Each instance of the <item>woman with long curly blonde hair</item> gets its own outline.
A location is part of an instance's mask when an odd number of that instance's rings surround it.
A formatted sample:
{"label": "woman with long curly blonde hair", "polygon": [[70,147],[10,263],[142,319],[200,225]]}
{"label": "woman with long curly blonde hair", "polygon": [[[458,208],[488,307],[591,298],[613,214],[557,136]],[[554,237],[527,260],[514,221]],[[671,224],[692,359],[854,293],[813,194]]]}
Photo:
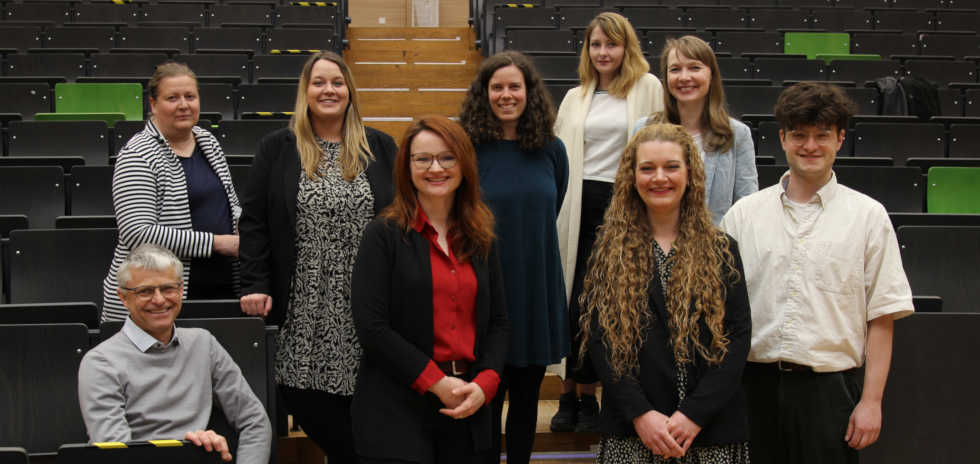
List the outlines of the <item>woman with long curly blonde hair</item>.
{"label": "woman with long curly blonde hair", "polygon": [[602,436],[597,463],[748,463],[748,433],[746,400],[739,381],[750,348],[751,318],[741,262],[735,241],[714,227],[705,203],[704,166],[692,137],[680,126],[664,124],[644,127],[629,142],[619,165],[611,203],[595,244],[581,300],[583,341],[579,354],[580,362],[589,355],[604,387],[604,403],[597,428]]}

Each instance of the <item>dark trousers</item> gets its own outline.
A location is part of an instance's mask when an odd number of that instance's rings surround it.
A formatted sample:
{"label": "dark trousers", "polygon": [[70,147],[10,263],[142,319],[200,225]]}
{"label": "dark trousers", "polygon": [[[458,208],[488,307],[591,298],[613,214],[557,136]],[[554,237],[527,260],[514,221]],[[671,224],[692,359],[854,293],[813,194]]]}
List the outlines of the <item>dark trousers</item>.
{"label": "dark trousers", "polygon": [[742,385],[747,396],[750,433],[749,451],[752,464],[855,464],[859,462],[858,451],[848,446],[845,438],[850,416],[862,394],[854,373],[820,373],[800,371],[780,371],[774,365],[748,362],[744,371]]}
{"label": "dark trousers", "polygon": [[421,453],[419,461],[372,459],[361,457],[361,464],[477,464],[484,462],[484,452],[474,452],[472,432],[469,419],[456,420],[439,412],[444,406],[437,396],[431,393],[425,393],[426,407],[421,429]]}
{"label": "dark trousers", "polygon": [[308,437],[326,454],[331,464],[356,464],[360,462],[354,448],[350,410],[352,396],[339,395],[317,390],[303,389],[280,385],[279,389],[290,413]]}
{"label": "dark trousers", "polygon": [[505,394],[509,393],[507,423],[507,464],[527,464],[530,460],[536,431],[539,390],[546,370],[545,366],[530,365],[525,367],[506,365],[496,395],[491,403],[492,411],[492,444],[486,455],[485,464],[500,464],[502,429],[501,419],[505,398]]}

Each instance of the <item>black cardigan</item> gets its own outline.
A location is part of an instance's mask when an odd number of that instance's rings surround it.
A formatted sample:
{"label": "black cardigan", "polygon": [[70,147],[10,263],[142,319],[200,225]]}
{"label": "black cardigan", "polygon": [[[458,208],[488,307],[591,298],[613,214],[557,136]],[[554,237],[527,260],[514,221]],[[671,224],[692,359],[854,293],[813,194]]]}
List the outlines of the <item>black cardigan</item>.
{"label": "black cardigan", "polygon": [[[729,237],[729,250],[733,255],[739,278],[736,282],[728,281],[725,308],[724,329],[730,342],[726,353],[720,365],[711,365],[699,354],[695,354],[694,367],[689,369],[685,400],[678,410],[702,428],[691,446],[724,445],[747,441],[749,437],[746,398],[741,386],[741,377],[750,349],[752,325],[749,302],[741,259],[735,240]],[[665,301],[659,275],[655,275],[649,288],[650,304],[654,309],[653,319],[645,331],[645,340],[638,353],[640,370],[638,381],[624,375],[619,382],[614,382],[608,361],[606,347],[600,338],[590,338],[589,352],[603,386],[603,404],[598,423],[599,433],[605,435],[638,436],[631,420],[651,410],[655,410],[669,417],[678,409],[677,374],[674,353],[670,344]],[[711,334],[703,319],[699,322],[701,345],[710,346]],[[599,333],[598,323],[592,322],[593,333]]]}
{"label": "black cardigan", "polygon": [[[352,409],[354,442],[359,455],[367,458],[410,461],[419,459],[422,421],[425,414],[426,398],[411,387],[426,367],[433,354],[433,286],[428,240],[414,230],[405,236],[393,221],[377,218],[365,228],[355,262],[351,285],[351,302],[356,333],[363,352],[356,380]],[[487,261],[473,257],[471,262],[477,279],[475,365],[463,378],[469,382],[481,370],[488,368],[502,374],[509,345],[509,326],[498,254],[494,245]],[[469,418],[475,450],[489,449],[491,441],[490,407],[482,407]]]}
{"label": "black cardigan", "polygon": [[[294,134],[287,127],[265,136],[253,161],[245,192],[241,193],[242,216],[239,223],[240,239],[239,251],[242,268],[242,295],[259,293],[272,296],[273,307],[266,319],[267,324],[282,326],[286,314],[294,269],[297,199],[302,168]],[[376,129],[365,127],[367,139],[374,161],[368,166],[366,173],[374,199],[374,214],[378,214],[392,202],[394,194],[392,169],[397,148],[392,137]]]}

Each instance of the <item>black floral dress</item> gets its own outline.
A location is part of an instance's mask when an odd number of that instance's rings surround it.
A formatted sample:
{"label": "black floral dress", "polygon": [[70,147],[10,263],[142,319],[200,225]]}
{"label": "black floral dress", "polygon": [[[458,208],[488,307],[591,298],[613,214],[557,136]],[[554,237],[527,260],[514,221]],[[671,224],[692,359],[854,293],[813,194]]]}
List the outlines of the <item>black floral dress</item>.
{"label": "black floral dress", "polygon": [[350,279],[362,231],[373,217],[374,200],[366,174],[362,172],[351,182],[344,180],[338,161],[340,144],[316,139],[324,153],[318,167],[318,180],[310,179],[304,172],[300,172],[297,202],[295,267],[285,323],[276,338],[277,359],[276,380],[278,384],[303,389],[313,389],[340,395],[353,395],[354,380],[361,353],[354,329],[350,305]]}
{"label": "black floral dress", "polygon": [[[718,446],[690,447],[682,458],[666,458],[655,454],[637,437],[630,437],[605,435],[601,437],[596,462],[602,464],[749,464],[748,444],[744,442]],[[661,270],[660,277],[665,300],[667,299],[666,290],[674,262],[671,258],[676,255],[676,249],[672,248],[666,255],[658,244],[654,244],[656,259],[656,267]],[[677,385],[679,397],[678,408],[685,399],[689,365],[676,360],[677,378]]]}

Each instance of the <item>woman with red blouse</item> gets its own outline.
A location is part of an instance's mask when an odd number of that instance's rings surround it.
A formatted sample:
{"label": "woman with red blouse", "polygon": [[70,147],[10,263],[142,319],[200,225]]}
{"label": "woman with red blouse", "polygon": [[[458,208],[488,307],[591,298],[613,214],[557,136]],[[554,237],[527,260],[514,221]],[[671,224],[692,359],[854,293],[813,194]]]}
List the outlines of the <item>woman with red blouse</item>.
{"label": "woman with red blouse", "polygon": [[396,158],[394,171],[396,195],[394,202],[364,229],[352,275],[351,302],[356,333],[363,351],[355,386],[352,413],[355,448],[363,463],[482,463],[484,453],[491,444],[491,414],[485,406],[494,397],[507,356],[509,328],[490,209],[481,200],[474,148],[462,128],[443,116],[427,116],[412,124],[406,132]]}

